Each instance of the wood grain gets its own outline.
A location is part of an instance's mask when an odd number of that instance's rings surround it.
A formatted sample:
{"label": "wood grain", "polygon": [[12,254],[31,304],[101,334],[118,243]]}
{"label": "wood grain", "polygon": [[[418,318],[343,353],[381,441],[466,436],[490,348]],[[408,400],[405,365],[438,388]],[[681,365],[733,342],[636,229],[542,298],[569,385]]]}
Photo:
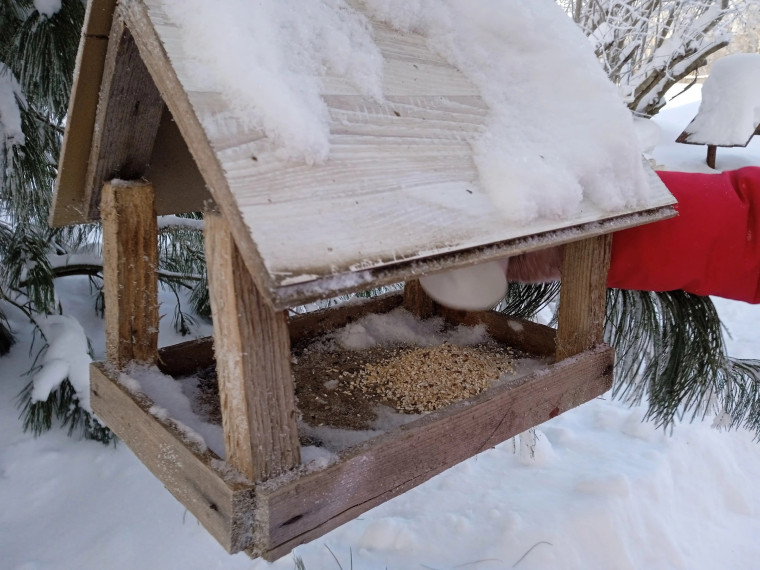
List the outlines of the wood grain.
{"label": "wood grain", "polygon": [[291,342],[295,342],[312,338],[344,326],[369,314],[381,314],[389,312],[403,304],[403,296],[396,291],[374,297],[363,299],[357,299],[335,306],[299,315],[292,315],[289,319],[289,327]]}
{"label": "wood grain", "polygon": [[[196,83],[177,28],[162,10],[162,0],[127,0],[119,6],[144,58],[231,230],[257,286],[277,309],[366,288],[369,284],[399,282],[428,272],[525,251],[669,216],[672,199],[661,184],[643,215],[630,216],[631,211],[601,212],[586,203],[581,216],[558,223],[546,222],[520,228],[506,224],[480,189],[472,157],[471,139],[482,129],[489,110],[461,74],[427,48],[423,37],[381,29],[375,38],[386,60],[385,102],[376,103],[342,86],[326,85],[324,96],[331,118],[331,154],[324,164],[309,166],[295,162],[282,164],[271,141],[236,119],[224,97]],[[598,219],[610,222],[600,229]]]}
{"label": "wood grain", "polygon": [[270,489],[265,485],[259,488],[259,520],[263,526],[261,536],[269,536],[270,543],[264,547],[264,557],[273,561],[298,545],[318,537],[379,504],[399,495],[459,462],[603,393],[611,387],[613,350],[603,345],[576,357],[556,364],[509,385],[497,387],[475,398],[427,415],[421,419],[356,447],[342,454],[339,462],[323,470]]}
{"label": "wood grain", "polygon": [[300,463],[300,449],[296,421],[294,386],[290,365],[291,355],[286,313],[275,311],[263,301],[244,264],[224,218],[218,213],[207,211],[205,217],[206,258],[208,265],[209,289],[214,326],[214,341],[227,461],[252,480],[259,481],[279,475]]}
{"label": "wood grain", "polygon": [[156,273],[158,258],[157,218],[155,213],[153,188],[148,183],[134,183],[130,185],[106,183],[102,191],[103,267],[105,304],[106,350],[108,361],[120,368],[133,361],[155,364],[157,360],[158,328],[158,283]]}
{"label": "wood grain", "polygon": [[131,34],[120,17],[115,17],[111,31],[95,121],[88,169],[85,181],[86,200],[89,204],[89,217],[96,220],[99,216],[100,191],[104,183],[112,179],[138,180],[146,174],[163,110],[162,99],[141,59]]}
{"label": "wood grain", "polygon": [[601,343],[603,339],[605,321],[607,278],[609,270],[612,236],[608,234],[601,236],[572,243],[565,245],[562,273],[562,284],[560,296],[556,359],[560,360],[575,355]]}
{"label": "wood grain", "polygon": [[418,279],[405,281],[403,293],[404,298],[403,305],[408,311],[423,319],[432,317],[436,312],[437,303],[424,291]]}
{"label": "wood grain", "polygon": [[89,205],[85,195],[85,180],[92,141],[95,118],[109,37],[116,0],[88,0],[85,16],[83,33],[80,40],[74,74],[75,81],[68,107],[66,126],[59,162],[50,220],[52,227],[88,222]]}
{"label": "wood grain", "polygon": [[209,450],[194,449],[187,443],[182,434],[172,422],[160,420],[149,412],[154,403],[143,394],[131,394],[117,381],[118,375],[111,376],[102,362],[91,365],[91,402],[93,410],[136,455],[165,486],[198,520],[230,554],[251,547],[253,539],[253,513],[255,506],[254,484],[238,481],[226,482],[225,476],[213,467],[214,463],[221,465],[219,458]]}
{"label": "wood grain", "polygon": [[450,323],[459,325],[474,326],[480,324],[484,324],[489,335],[498,341],[533,355],[544,357],[554,357],[556,350],[556,330],[550,327],[522,319],[512,317],[493,311],[474,311],[470,312],[451,309],[441,306],[437,306],[437,313]]}
{"label": "wood grain", "polygon": [[205,337],[160,348],[158,352],[158,367],[164,373],[176,377],[193,375],[199,371],[215,365],[213,342],[213,337]]}

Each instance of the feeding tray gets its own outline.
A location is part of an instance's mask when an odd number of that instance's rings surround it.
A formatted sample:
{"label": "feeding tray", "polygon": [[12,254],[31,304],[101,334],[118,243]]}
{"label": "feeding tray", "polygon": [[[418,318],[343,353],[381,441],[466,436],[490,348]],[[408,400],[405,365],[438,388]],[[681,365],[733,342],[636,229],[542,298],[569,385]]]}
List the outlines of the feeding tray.
{"label": "feeding tray", "polygon": [[[157,417],[150,412],[155,402],[129,389],[129,381],[118,380],[123,373],[110,372],[105,364],[94,364],[92,378],[92,407],[171,491],[230,552],[245,549],[250,555],[276,559],[300,544],[315,538],[427,480],[451,466],[601,394],[611,388],[614,350],[601,344],[574,357],[540,367],[535,371],[507,380],[471,398],[450,405],[340,451],[331,465],[318,467],[298,465],[282,475],[257,484],[248,482],[210,450],[200,450],[170,418]],[[553,362],[556,330],[494,312],[472,313],[449,312],[442,309],[450,323],[484,324],[495,343]],[[379,298],[292,318],[289,324],[291,342],[296,345],[369,314],[382,314],[403,304],[403,294],[397,293]],[[158,352],[163,372],[181,377],[214,364],[211,338],[169,347]]]}
{"label": "feeding tray", "polygon": [[[276,145],[257,129],[237,120],[222,93],[201,88],[163,0],[89,0],[55,193],[52,223],[60,225],[102,220],[107,362],[92,365],[92,408],[226,549],[274,559],[475,454],[605,392],[612,382],[613,351],[602,342],[611,232],[674,216],[673,198],[651,171],[649,199],[638,205],[603,209],[586,199],[574,214],[560,220],[539,218],[527,224],[507,224],[482,192],[471,143],[487,122],[488,109],[479,92],[457,69],[431,50],[423,37],[374,22],[374,37],[384,61],[384,103],[368,99],[335,78],[326,81],[322,95],[329,112],[332,150],[323,164],[309,165],[278,160]],[[546,359],[537,370],[435,411],[340,452],[330,466],[302,466],[292,361],[300,344],[366,315],[387,313],[401,305],[420,318],[438,316],[451,326],[483,324],[495,342]],[[559,320],[557,330],[489,311],[455,311],[438,305],[420,288],[420,276],[564,244]],[[214,338],[157,350],[157,214],[174,214],[205,209],[204,228]],[[216,366],[225,448],[224,460],[192,439],[174,419],[152,414],[153,401],[133,389],[125,368],[133,361],[157,365],[173,375],[192,374],[211,365]],[[315,301],[404,281],[404,292],[293,317],[288,310]]]}

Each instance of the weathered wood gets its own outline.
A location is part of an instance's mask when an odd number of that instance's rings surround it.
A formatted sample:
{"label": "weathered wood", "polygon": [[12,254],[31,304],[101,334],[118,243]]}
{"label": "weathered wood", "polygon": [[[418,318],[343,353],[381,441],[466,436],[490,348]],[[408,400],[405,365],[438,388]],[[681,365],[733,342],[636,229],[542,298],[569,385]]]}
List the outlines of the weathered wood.
{"label": "weathered wood", "polygon": [[192,375],[200,370],[215,365],[212,337],[205,337],[161,348],[158,352],[158,367],[164,373],[175,377]]}
{"label": "weathered wood", "polygon": [[387,313],[403,304],[403,295],[396,291],[375,297],[353,301],[339,305],[303,314],[292,315],[289,319],[290,342],[295,342],[317,336],[346,325],[371,313],[378,314]]}
{"label": "weathered wood", "polygon": [[523,378],[510,385],[499,386],[475,398],[433,413],[346,452],[337,463],[323,470],[271,489],[265,485],[258,489],[258,519],[263,525],[261,536],[269,536],[269,545],[263,546],[265,559],[273,560],[285,554],[297,545],[315,538],[425,481],[455,464],[603,393],[610,388],[612,381],[613,350],[605,346],[599,347]]}
{"label": "weathered wood", "polygon": [[300,463],[300,450],[297,430],[294,385],[290,364],[291,355],[286,313],[272,309],[262,298],[241,258],[225,220],[220,214],[208,211],[205,217],[206,257],[208,265],[209,288],[214,327],[214,339],[227,461],[254,481],[265,480],[289,470]]}
{"label": "weathered wood", "polygon": [[88,169],[85,181],[86,200],[89,204],[89,218],[97,218],[100,201],[99,193],[104,182],[116,178],[131,180],[141,178],[146,174],[163,110],[162,99],[141,58],[131,34],[125,27],[122,19],[117,16],[114,20],[110,34],[93,134]]}
{"label": "weathered wood", "polygon": [[105,305],[106,351],[108,361],[119,368],[131,361],[136,361],[154,364],[157,360],[158,326],[158,289],[156,271],[158,263],[157,221],[154,206],[154,194],[151,184],[135,182],[131,183],[106,183],[102,191],[103,265]]}
{"label": "weathered wood", "polygon": [[86,81],[77,81],[69,103],[65,132],[62,146],[50,220],[51,225],[58,226],[88,222],[88,203],[85,196],[84,183],[86,175],[98,101],[108,45],[108,36],[111,26],[116,0],[93,0],[88,2],[84,22],[84,32],[81,36],[74,73],[74,77],[87,77]]}
{"label": "weathered wood", "polygon": [[604,330],[606,305],[607,277],[609,270],[612,235],[608,234],[597,237],[567,244],[564,251],[557,335],[557,360],[561,360],[584,351],[602,342]]}
{"label": "weathered wood", "polygon": [[459,324],[469,326],[484,324],[489,335],[498,341],[533,355],[545,357],[553,357],[556,352],[556,332],[553,328],[522,319],[512,317],[493,311],[479,311],[467,312],[438,306],[437,313],[447,321],[453,324]]}
{"label": "weathered wood", "polygon": [[712,144],[708,144],[707,149],[706,162],[709,167],[714,169],[716,164],[717,146]]}
{"label": "weathered wood", "polygon": [[405,281],[403,296],[404,294],[404,307],[412,313],[423,319],[432,317],[436,312],[436,302],[424,291],[418,279]]}
{"label": "weathered wood", "polygon": [[[379,103],[353,93],[344,86],[325,85],[324,99],[331,114],[331,154],[324,164],[310,166],[293,162],[284,169],[274,144],[259,131],[234,119],[224,98],[194,81],[191,71],[193,63],[183,51],[178,31],[163,11],[161,0],[121,3],[118,8],[134,35],[141,53],[224,216],[256,284],[277,309],[378,285],[402,281],[429,272],[500,257],[671,216],[673,199],[658,179],[652,178],[655,196],[643,214],[630,215],[632,211],[606,212],[585,203],[578,217],[561,222],[545,221],[521,227],[505,223],[478,185],[478,175],[471,157],[471,138],[481,131],[488,112],[485,105],[461,74],[424,46],[424,38],[376,26],[376,41],[394,74],[386,73],[385,102]],[[430,75],[435,81],[427,82],[429,67],[440,71]]]}
{"label": "weathered wood", "polygon": [[97,415],[137,456],[166,487],[231,554],[250,547],[253,538],[254,485],[243,481],[241,475],[231,477],[223,471],[224,464],[212,451],[192,446],[171,420],[161,420],[150,413],[153,403],[146,395],[130,393],[123,385],[118,383],[117,376],[111,377],[102,362],[91,365],[91,405]]}
{"label": "weathered wood", "polygon": [[203,212],[204,203],[212,198],[204,180],[169,110],[165,108],[155,137],[155,141],[146,176],[154,186],[156,193],[156,210],[159,215],[193,212]]}

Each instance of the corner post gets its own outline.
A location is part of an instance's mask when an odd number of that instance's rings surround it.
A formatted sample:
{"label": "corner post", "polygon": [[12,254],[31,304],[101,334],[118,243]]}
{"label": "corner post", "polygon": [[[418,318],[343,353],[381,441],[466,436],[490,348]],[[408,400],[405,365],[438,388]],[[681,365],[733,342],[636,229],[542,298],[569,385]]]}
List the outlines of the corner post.
{"label": "corner post", "polygon": [[434,300],[428,296],[417,279],[406,281],[404,285],[403,302],[404,308],[421,319],[429,318],[435,315],[436,309]]}
{"label": "corner post", "polygon": [[111,182],[105,184],[102,192],[101,207],[103,234],[103,262],[106,338],[106,353],[108,361],[122,369],[130,360],[154,365],[158,358],[158,285],[156,273],[158,262],[157,223],[154,190],[151,184],[137,181],[121,182]]}
{"label": "corner post", "polygon": [[559,361],[582,352],[602,342],[605,322],[607,281],[612,240],[612,233],[567,244],[564,251],[557,337],[556,360]]}
{"label": "corner post", "polygon": [[238,250],[225,219],[217,212],[207,210],[205,214],[205,244],[211,305],[214,327],[214,341],[227,461],[253,481],[261,481],[278,475],[300,464],[300,451],[296,420],[294,385],[290,364],[290,343],[286,312],[272,308],[258,290]]}

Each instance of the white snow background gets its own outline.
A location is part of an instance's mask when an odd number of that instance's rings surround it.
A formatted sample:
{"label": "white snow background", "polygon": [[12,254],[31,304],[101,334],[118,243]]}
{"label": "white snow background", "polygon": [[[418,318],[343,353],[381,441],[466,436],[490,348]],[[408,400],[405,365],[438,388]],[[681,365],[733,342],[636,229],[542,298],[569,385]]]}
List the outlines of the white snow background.
{"label": "white snow background", "polygon": [[[540,426],[539,463],[522,464],[511,441],[492,448],[295,551],[309,570],[326,570],[342,568],[371,569],[653,569],[750,569],[760,567],[760,446],[747,431],[721,432],[711,428],[711,420],[677,426],[670,436],[641,421],[643,409],[630,409],[604,396]],[[30,365],[31,329],[18,313],[8,309],[21,341],[0,361],[0,568],[18,570],[236,569],[295,568],[292,555],[271,564],[239,554],[230,557],[122,443],[115,447],[70,439],[58,428],[36,439],[22,431],[14,399],[28,380],[23,375]],[[653,151],[654,160],[672,170],[711,171],[704,163],[705,147],[671,143],[698,110],[698,91],[694,89],[665,108],[655,120],[661,128],[660,144]],[[737,357],[760,358],[760,307],[715,299],[728,330],[730,354]],[[64,311],[79,319],[92,342],[98,359],[103,355],[103,322],[95,316],[87,279],[65,278],[58,281]],[[760,141],[754,140],[747,149],[718,149],[718,167],[725,170],[760,163]],[[178,342],[170,327],[172,308],[170,295],[164,297],[162,344]],[[209,328],[199,327],[198,335],[210,334]]]}

